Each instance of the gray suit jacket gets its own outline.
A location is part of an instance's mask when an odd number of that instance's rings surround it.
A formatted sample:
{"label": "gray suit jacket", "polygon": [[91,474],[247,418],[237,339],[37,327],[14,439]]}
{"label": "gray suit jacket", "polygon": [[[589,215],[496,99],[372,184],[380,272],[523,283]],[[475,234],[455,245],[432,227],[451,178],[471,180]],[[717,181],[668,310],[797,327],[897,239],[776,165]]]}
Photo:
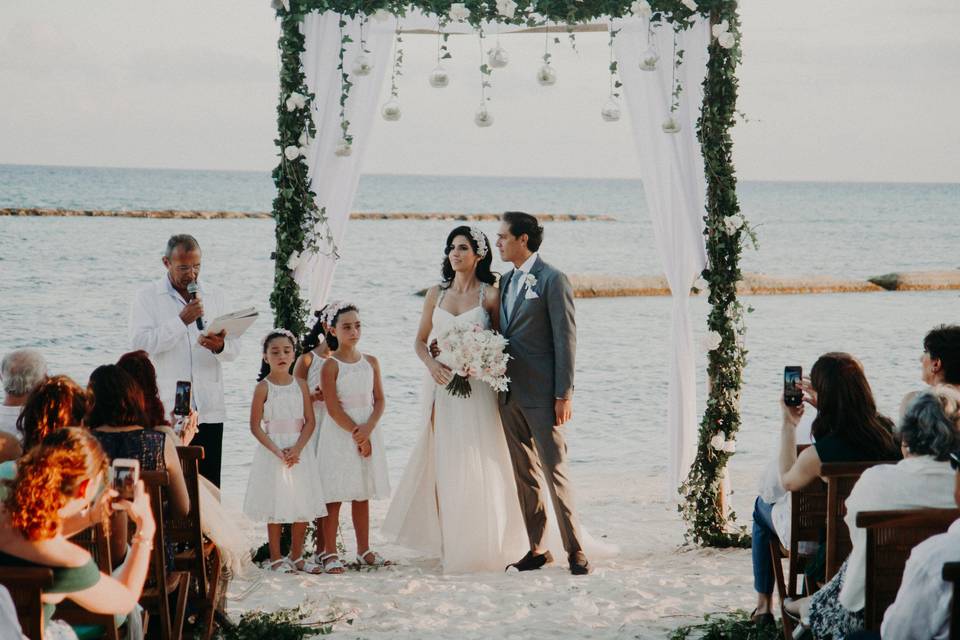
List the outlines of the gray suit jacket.
{"label": "gray suit jacket", "polygon": [[501,296],[500,321],[501,333],[510,341],[507,350],[513,358],[508,362],[507,373],[511,380],[508,391],[500,394],[501,404],[511,400],[524,407],[553,407],[556,398],[567,398],[573,394],[576,342],[575,312],[573,290],[566,275],[546,263],[538,256],[530,272],[537,282],[532,288],[536,297],[527,298],[529,286],[524,281],[510,320],[506,316],[506,297],[514,293],[507,290],[514,270],[509,271],[501,279]]}

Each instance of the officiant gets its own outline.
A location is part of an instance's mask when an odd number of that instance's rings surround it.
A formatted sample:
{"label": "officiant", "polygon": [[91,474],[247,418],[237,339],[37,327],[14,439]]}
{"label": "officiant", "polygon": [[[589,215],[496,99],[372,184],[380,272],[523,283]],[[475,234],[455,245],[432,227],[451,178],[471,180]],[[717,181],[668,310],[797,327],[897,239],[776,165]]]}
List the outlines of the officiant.
{"label": "officiant", "polygon": [[229,312],[221,291],[206,281],[200,281],[201,251],[198,241],[191,235],[177,234],[168,240],[162,260],[165,270],[163,276],[139,289],[130,307],[128,330],[131,348],[145,350],[155,366],[160,397],[168,414],[174,408],[177,381],[191,381],[191,405],[198,413],[200,429],[190,445],[204,447],[204,457],[200,462],[199,473],[220,487],[222,445],[225,410],[222,363],[235,360],[239,352],[239,340],[224,333],[205,335],[206,318],[215,318]]}

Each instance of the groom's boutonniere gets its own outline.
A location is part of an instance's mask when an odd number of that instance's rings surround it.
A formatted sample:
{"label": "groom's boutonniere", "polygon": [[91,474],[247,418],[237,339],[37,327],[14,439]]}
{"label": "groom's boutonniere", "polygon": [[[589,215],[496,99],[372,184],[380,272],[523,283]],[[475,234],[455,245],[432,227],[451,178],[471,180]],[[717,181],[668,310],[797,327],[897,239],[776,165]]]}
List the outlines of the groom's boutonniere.
{"label": "groom's boutonniere", "polygon": [[537,278],[532,274],[528,273],[525,277],[524,281],[527,287],[525,298],[526,300],[535,299],[539,297],[534,288],[537,284]]}

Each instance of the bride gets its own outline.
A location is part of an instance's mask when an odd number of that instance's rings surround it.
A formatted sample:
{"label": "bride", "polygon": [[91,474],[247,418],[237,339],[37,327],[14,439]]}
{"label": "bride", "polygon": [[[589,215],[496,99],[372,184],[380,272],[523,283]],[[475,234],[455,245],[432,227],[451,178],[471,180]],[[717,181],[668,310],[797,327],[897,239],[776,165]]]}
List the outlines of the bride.
{"label": "bride", "polygon": [[501,570],[527,550],[527,541],[506,441],[499,417],[496,392],[487,384],[471,378],[472,394],[466,398],[453,396],[444,388],[452,376],[451,370],[430,354],[429,341],[461,323],[499,330],[499,295],[491,269],[492,255],[487,237],[476,227],[458,226],[447,237],[441,284],[428,290],[415,343],[415,351],[426,368],[423,395],[423,428],[388,512],[382,529],[385,535],[402,545],[442,559],[444,573]]}

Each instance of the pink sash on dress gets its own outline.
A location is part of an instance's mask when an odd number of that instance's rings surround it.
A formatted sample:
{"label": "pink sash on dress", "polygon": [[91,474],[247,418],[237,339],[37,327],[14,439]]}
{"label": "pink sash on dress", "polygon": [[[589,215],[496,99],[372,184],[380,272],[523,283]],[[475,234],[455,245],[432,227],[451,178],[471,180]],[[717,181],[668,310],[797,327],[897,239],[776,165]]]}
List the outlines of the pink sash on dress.
{"label": "pink sash on dress", "polygon": [[352,395],[347,395],[339,398],[341,406],[344,410],[365,408],[373,406],[373,399],[371,394],[354,394]]}
{"label": "pink sash on dress", "polygon": [[302,429],[305,423],[304,418],[297,418],[295,419],[285,419],[265,420],[262,422],[264,430],[268,434],[273,433],[277,434],[282,433],[299,433]]}

